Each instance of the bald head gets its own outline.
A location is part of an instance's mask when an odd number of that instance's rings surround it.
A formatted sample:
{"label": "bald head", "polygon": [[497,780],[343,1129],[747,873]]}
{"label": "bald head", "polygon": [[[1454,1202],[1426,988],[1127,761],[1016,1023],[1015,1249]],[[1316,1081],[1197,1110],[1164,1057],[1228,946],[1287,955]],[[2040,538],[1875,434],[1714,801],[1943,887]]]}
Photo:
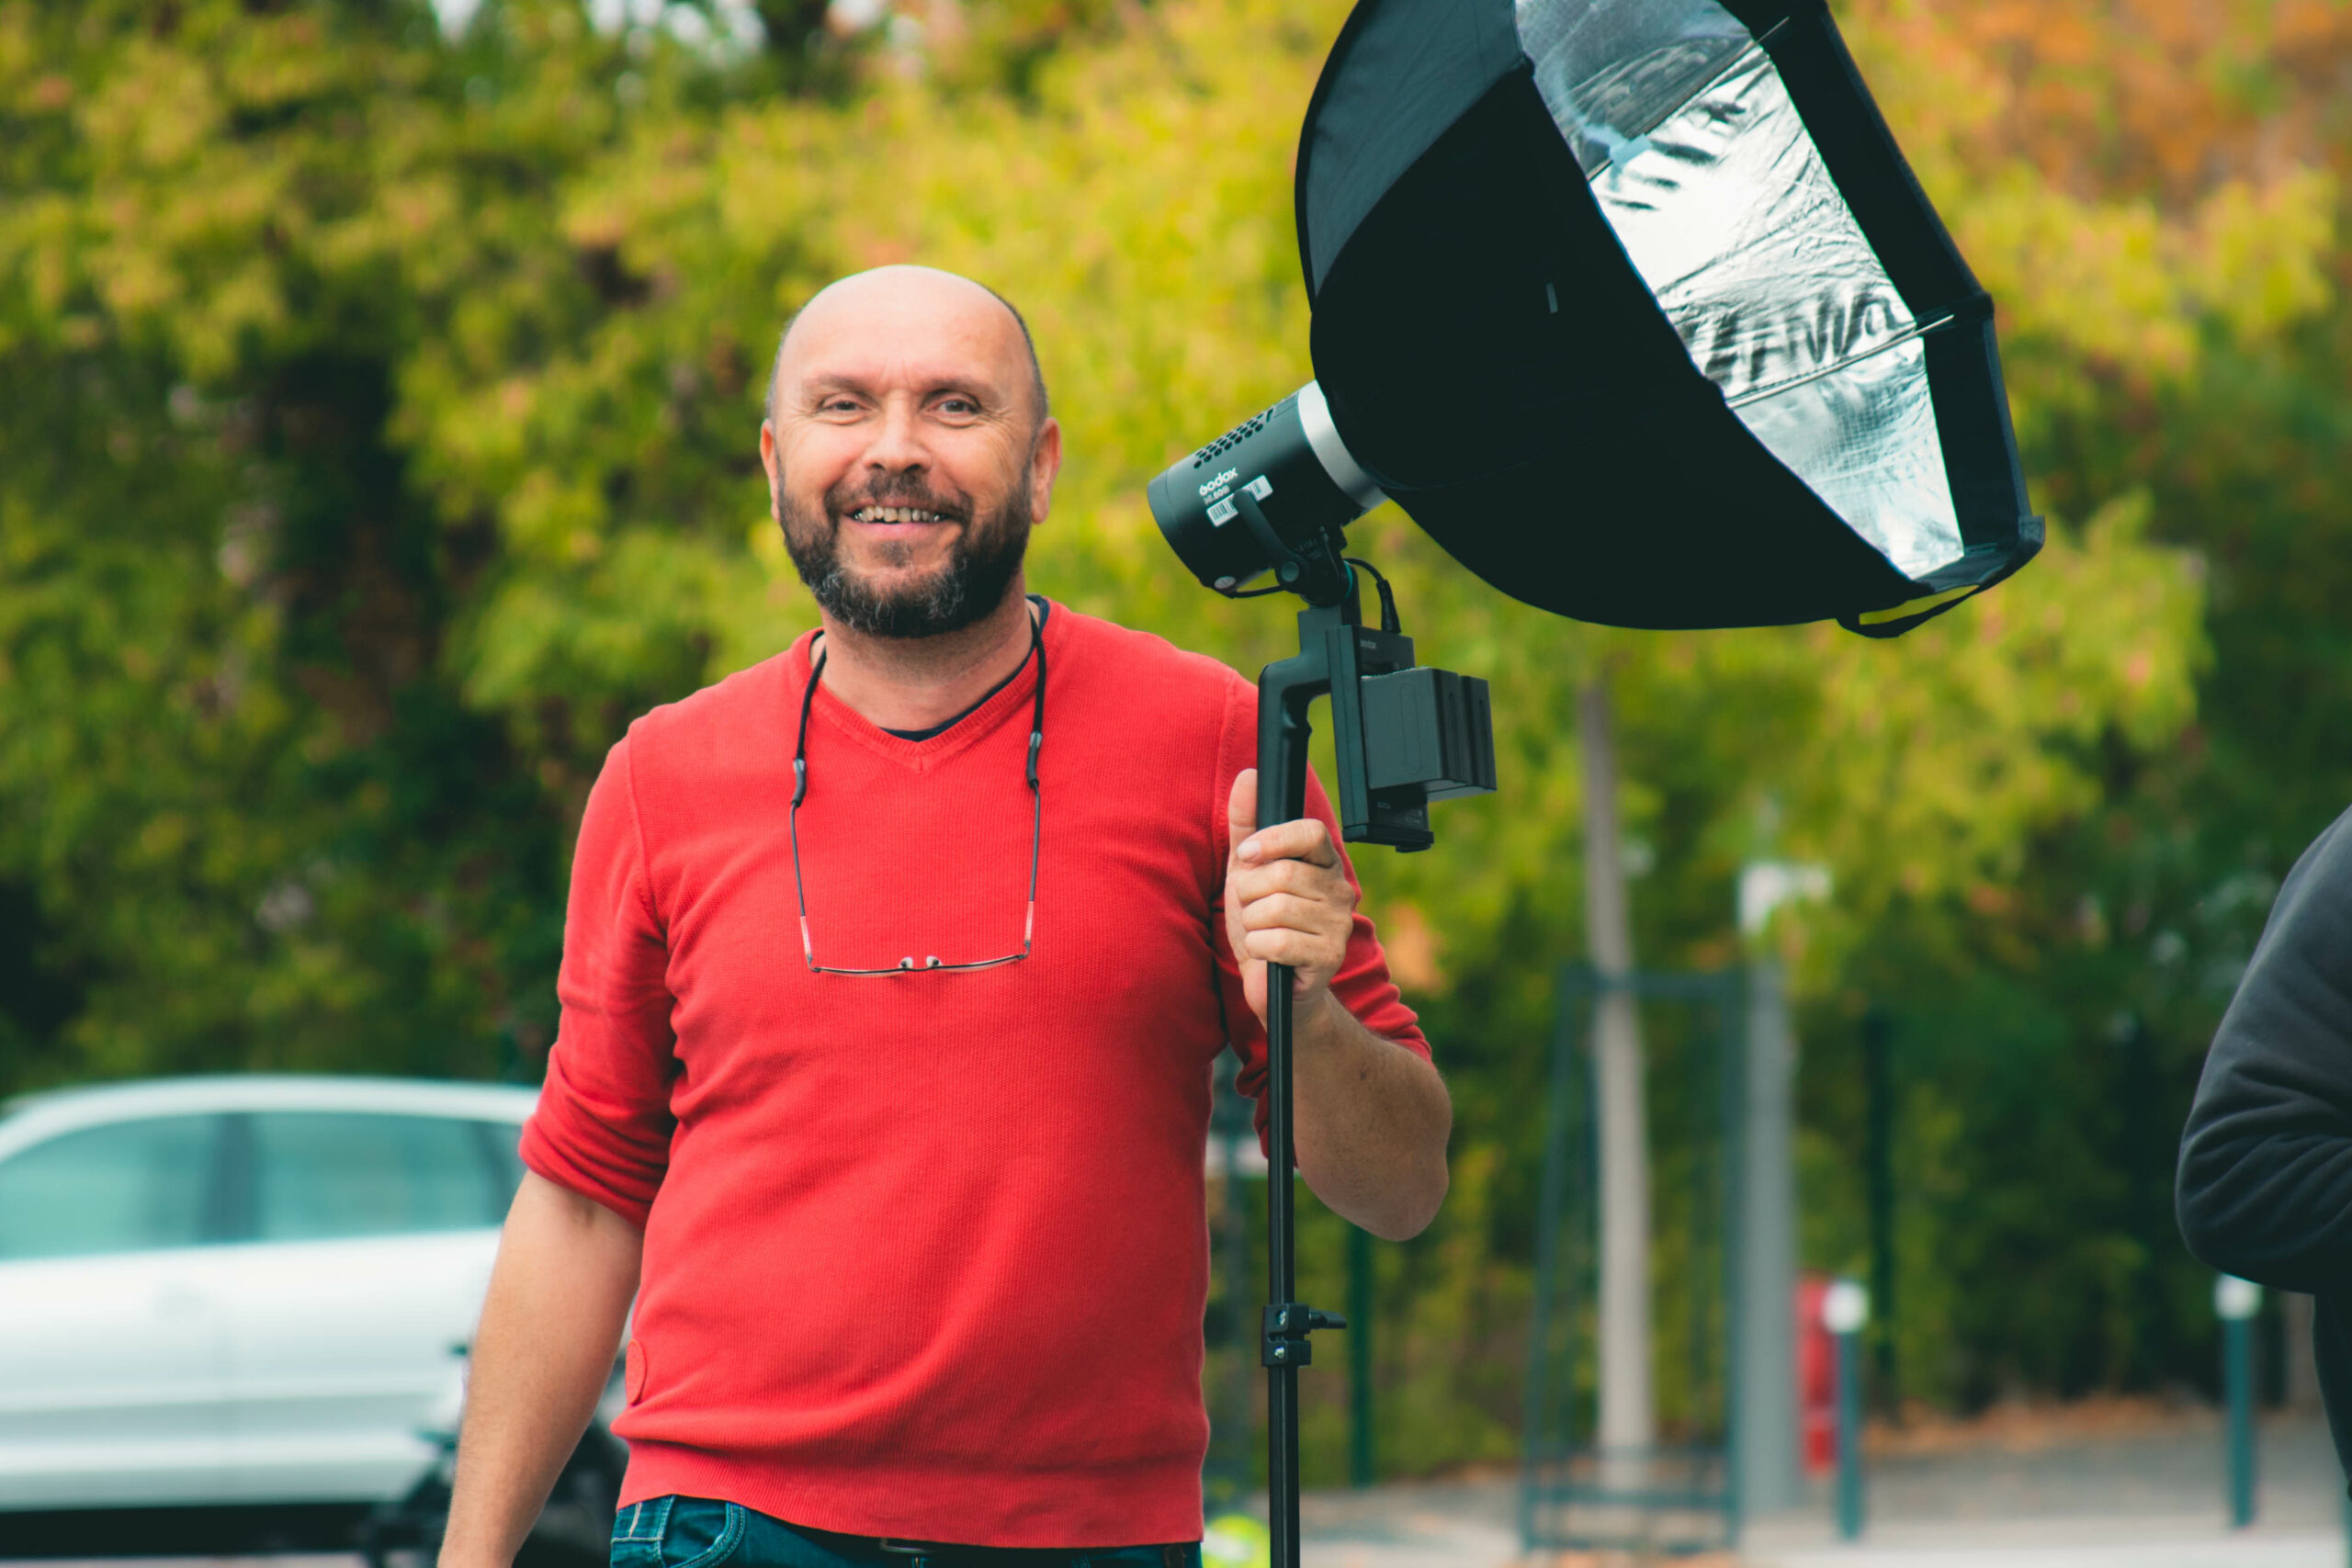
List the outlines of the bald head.
{"label": "bald head", "polygon": [[831,343],[865,338],[930,344],[950,341],[966,344],[1014,382],[1025,381],[1034,428],[1041,428],[1049,415],[1048,395],[1032,335],[1019,310],[996,291],[960,275],[925,266],[898,264],[851,275],[824,287],[791,316],[781,334],[767,389],[764,418],[775,420],[780,388],[796,363],[795,341],[805,333]]}

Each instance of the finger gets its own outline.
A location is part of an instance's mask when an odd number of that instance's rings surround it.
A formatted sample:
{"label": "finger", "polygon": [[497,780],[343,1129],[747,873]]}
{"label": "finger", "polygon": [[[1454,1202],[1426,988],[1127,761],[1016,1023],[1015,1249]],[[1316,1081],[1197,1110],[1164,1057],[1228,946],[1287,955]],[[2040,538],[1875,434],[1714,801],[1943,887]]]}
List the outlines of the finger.
{"label": "finger", "polygon": [[1328,937],[1284,928],[1249,931],[1245,938],[1246,954],[1250,959],[1284,964],[1296,971],[1327,976],[1336,970],[1340,955]]}
{"label": "finger", "polygon": [[1257,773],[1255,769],[1244,769],[1236,775],[1228,796],[1227,814],[1228,845],[1238,847],[1253,831],[1256,824]]}
{"label": "finger", "polygon": [[1232,911],[1237,930],[1264,929],[1272,925],[1287,924],[1305,930],[1325,931],[1344,934],[1351,932],[1355,908],[1353,901],[1312,890],[1261,889],[1254,893],[1237,892]]}
{"label": "finger", "polygon": [[1304,860],[1277,860],[1267,863],[1238,867],[1227,879],[1238,898],[1245,902],[1274,893],[1292,893],[1354,908],[1360,899],[1354,886],[1334,867],[1318,865]]}
{"label": "finger", "polygon": [[1345,955],[1345,943],[1335,931],[1302,931],[1296,926],[1265,926],[1242,931],[1242,955],[1269,964],[1289,964],[1290,968],[1311,968],[1318,974],[1332,974]]}
{"label": "finger", "polygon": [[1283,928],[1342,938],[1351,926],[1351,913],[1324,900],[1279,892],[1243,904],[1239,912],[1244,930],[1254,931]]}
{"label": "finger", "polygon": [[1337,866],[1340,854],[1326,825],[1320,819],[1309,818],[1283,823],[1258,830],[1248,839],[1238,842],[1237,854],[1244,863],[1295,859],[1323,866]]}

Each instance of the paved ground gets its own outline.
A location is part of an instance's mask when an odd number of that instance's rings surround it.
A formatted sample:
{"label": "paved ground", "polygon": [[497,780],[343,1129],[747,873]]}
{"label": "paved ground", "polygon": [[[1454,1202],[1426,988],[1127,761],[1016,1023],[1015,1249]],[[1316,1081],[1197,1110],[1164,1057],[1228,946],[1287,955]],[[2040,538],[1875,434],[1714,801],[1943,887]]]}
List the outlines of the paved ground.
{"label": "paved ground", "polygon": [[2177,1430],[2025,1446],[1999,1446],[1881,1459],[1872,1468],[1869,1529],[1851,1546],[1830,1540],[1825,1507],[1804,1517],[1761,1520],[1747,1539],[1747,1561],[1757,1568],[1974,1568],[1978,1564],[2041,1568],[2347,1568],[2341,1479],[2324,1425],[2310,1418],[2267,1423],[2260,1438],[2256,1527],[2240,1533],[2228,1529],[2219,1424],[2200,1419]]}
{"label": "paved ground", "polygon": [[1314,1494],[1302,1498],[1303,1568],[1489,1568],[1519,1560],[1516,1486],[1508,1483],[1384,1486],[1368,1492]]}
{"label": "paved ground", "polygon": [[1741,1559],[1752,1568],[2345,1568],[2348,1554],[2343,1531],[2263,1525],[2245,1532],[2229,1532],[2213,1512],[2129,1518],[2052,1518],[1881,1525],[1854,1544],[1829,1542],[1824,1531],[1789,1531],[1777,1545],[1766,1532],[1758,1532]]}
{"label": "paved ground", "polygon": [[[1753,1568],[2346,1568],[2352,1562],[2340,1511],[2340,1481],[2324,1427],[2315,1420],[2273,1422],[2262,1433],[2257,1527],[2243,1533],[2227,1529],[2219,1428],[2210,1420],[2190,1418],[2161,1431],[2025,1444],[1996,1443],[1879,1458],[1871,1466],[1866,1534],[1853,1544],[1836,1540],[1826,1495],[1804,1510],[1751,1523],[1737,1558],[1702,1561]],[[1520,1560],[1514,1486],[1498,1483],[1399,1487],[1308,1496],[1304,1508],[1306,1568],[1500,1568]],[[1568,1558],[1560,1568],[1580,1568],[1592,1559]]]}
{"label": "paved ground", "polygon": [[[2091,1435],[2063,1441],[1988,1442],[1878,1458],[1871,1467],[1867,1532],[1854,1544],[1834,1540],[1826,1497],[1797,1512],[1752,1523],[1738,1557],[1684,1560],[1692,1568],[2351,1568],[2333,1452],[2317,1420],[2273,1422],[2263,1431],[2258,1526],[2240,1534],[2225,1529],[2219,1430],[2211,1422],[2191,1418],[2159,1432]],[[1306,1568],[1502,1568],[1521,1562],[1515,1483],[1500,1481],[1385,1486],[1365,1493],[1315,1493],[1303,1501]],[[312,1557],[149,1560],[153,1568],[356,1568],[356,1558]],[[1589,1558],[1566,1558],[1556,1568],[1605,1568]],[[99,1568],[98,1564],[45,1564],[45,1568]]]}

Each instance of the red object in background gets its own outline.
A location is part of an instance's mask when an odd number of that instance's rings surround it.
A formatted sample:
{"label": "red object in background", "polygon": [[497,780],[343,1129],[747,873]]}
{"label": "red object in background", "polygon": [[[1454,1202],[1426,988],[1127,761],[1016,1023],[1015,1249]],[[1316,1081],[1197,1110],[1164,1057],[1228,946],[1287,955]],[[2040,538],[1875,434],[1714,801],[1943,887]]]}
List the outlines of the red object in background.
{"label": "red object in background", "polygon": [[1803,1463],[1808,1475],[1824,1475],[1834,1466],[1837,1415],[1836,1360],[1835,1338],[1823,1323],[1823,1301],[1831,1281],[1826,1276],[1804,1275],[1796,1288],[1796,1359]]}

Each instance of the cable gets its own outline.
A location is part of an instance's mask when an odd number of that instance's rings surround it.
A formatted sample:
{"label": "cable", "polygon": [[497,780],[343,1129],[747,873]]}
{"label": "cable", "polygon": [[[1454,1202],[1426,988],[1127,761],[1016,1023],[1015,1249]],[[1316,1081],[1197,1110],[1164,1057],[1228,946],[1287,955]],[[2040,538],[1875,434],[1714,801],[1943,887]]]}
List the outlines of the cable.
{"label": "cable", "polygon": [[1401,626],[1392,590],[1387,578],[1368,562],[1358,558],[1343,558],[1349,564],[1359,568],[1371,574],[1374,581],[1381,606],[1381,631],[1389,634],[1401,633]]}

